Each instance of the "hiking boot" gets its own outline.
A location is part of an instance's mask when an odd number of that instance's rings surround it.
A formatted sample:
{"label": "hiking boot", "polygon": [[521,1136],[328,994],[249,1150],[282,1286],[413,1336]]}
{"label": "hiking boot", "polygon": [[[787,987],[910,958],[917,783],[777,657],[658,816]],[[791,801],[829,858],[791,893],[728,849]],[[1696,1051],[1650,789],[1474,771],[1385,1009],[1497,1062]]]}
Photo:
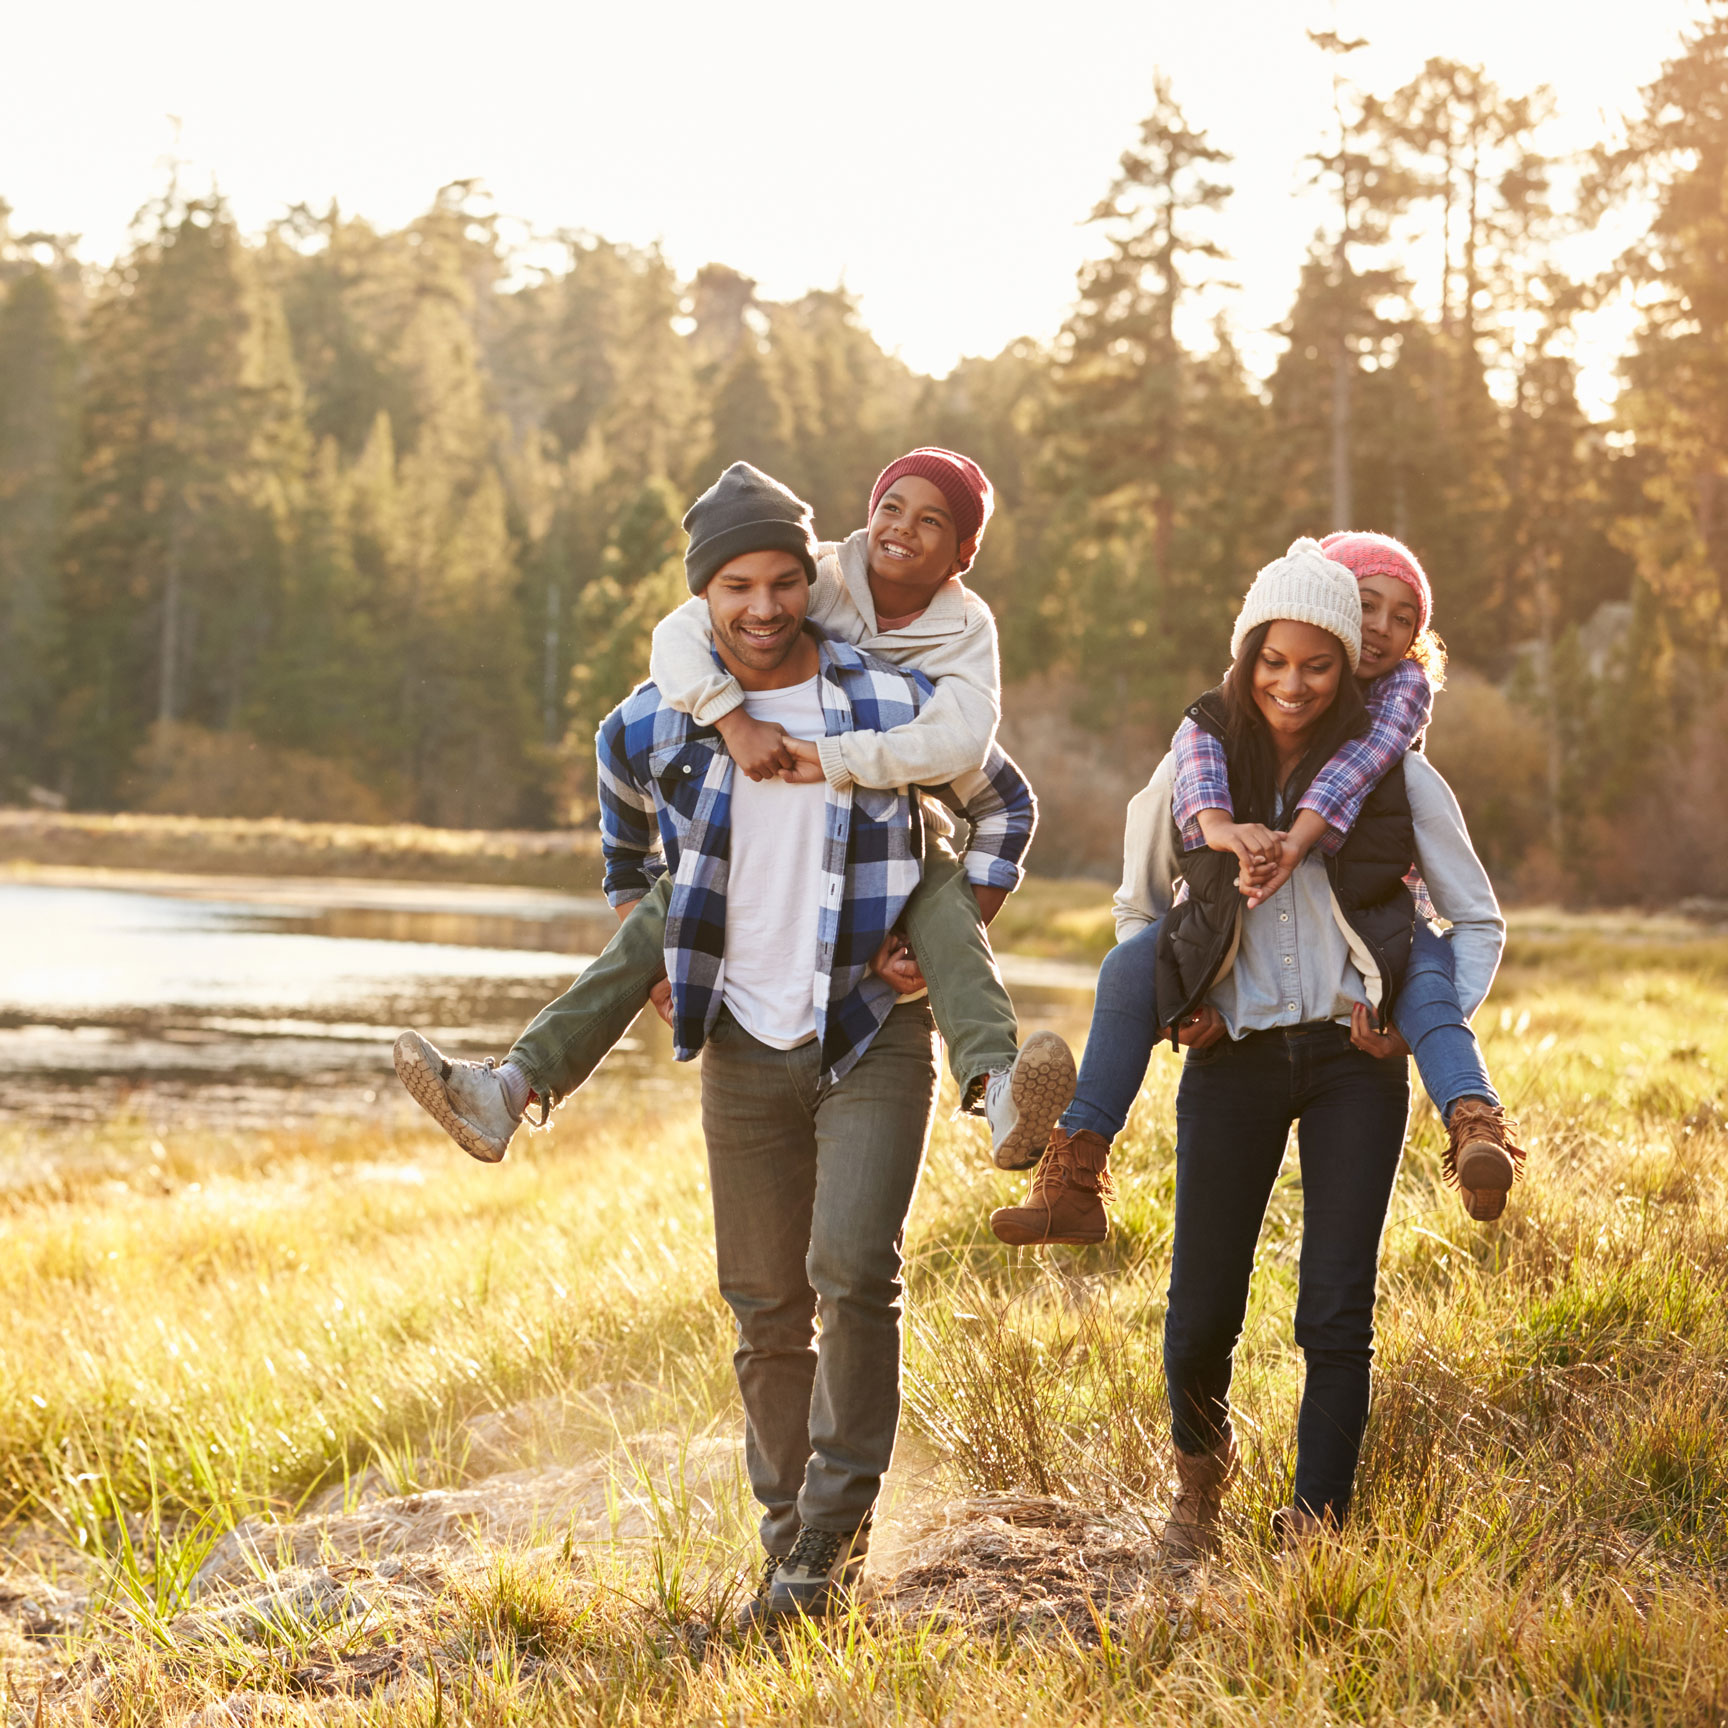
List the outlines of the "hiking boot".
{"label": "hiking boot", "polygon": [[1502,1108],[1477,1098],[1462,1098],[1454,1104],[1448,1126],[1448,1143],[1445,1172],[1448,1184],[1458,1188],[1469,1216],[1480,1222],[1494,1221],[1503,1214],[1511,1186],[1522,1176],[1526,1153],[1509,1138],[1516,1125],[1508,1121]]}
{"label": "hiking boot", "polygon": [[1054,1032],[1040,1031],[1023,1043],[1012,1066],[989,1074],[985,1094],[985,1113],[991,1128],[993,1161],[999,1169],[1011,1170],[1027,1169],[1038,1162],[1051,1130],[1073,1097],[1076,1083],[1076,1066],[1068,1044]]}
{"label": "hiking boot", "polygon": [[817,1618],[842,1612],[852,1604],[868,1550],[869,1524],[843,1534],[803,1527],[792,1549],[773,1576],[766,1616],[779,1617],[800,1614]]}
{"label": "hiking boot", "polygon": [[787,1557],[769,1553],[765,1555],[757,1588],[753,1597],[741,1606],[735,1618],[735,1626],[740,1633],[747,1634],[760,1629],[771,1619],[770,1601],[776,1573]]}
{"label": "hiking boot", "polygon": [[1302,1507],[1292,1505],[1278,1508],[1272,1516],[1272,1532],[1276,1548],[1282,1555],[1295,1556],[1304,1552],[1323,1536],[1337,1528],[1336,1521],[1330,1513],[1322,1517]]}
{"label": "hiking boot", "polygon": [[521,1118],[511,1111],[492,1057],[481,1063],[449,1060],[420,1034],[408,1030],[397,1039],[393,1053],[394,1067],[408,1092],[463,1150],[482,1162],[502,1161]]}
{"label": "hiking boot", "polygon": [[1034,1175],[1026,1204],[998,1209],[990,1217],[991,1230],[1002,1242],[1018,1246],[1046,1244],[1098,1244],[1106,1239],[1110,1226],[1103,1202],[1115,1194],[1108,1169],[1109,1142],[1095,1132],[1085,1130],[1069,1135],[1059,1124],[1050,1130],[1048,1145]]}
{"label": "hiking boot", "polygon": [[1175,1450],[1178,1489],[1169,1512],[1159,1550],[1159,1559],[1168,1564],[1185,1565],[1216,1555],[1222,1543],[1218,1532],[1223,1497],[1238,1468],[1239,1455],[1233,1438],[1211,1451],[1196,1455]]}

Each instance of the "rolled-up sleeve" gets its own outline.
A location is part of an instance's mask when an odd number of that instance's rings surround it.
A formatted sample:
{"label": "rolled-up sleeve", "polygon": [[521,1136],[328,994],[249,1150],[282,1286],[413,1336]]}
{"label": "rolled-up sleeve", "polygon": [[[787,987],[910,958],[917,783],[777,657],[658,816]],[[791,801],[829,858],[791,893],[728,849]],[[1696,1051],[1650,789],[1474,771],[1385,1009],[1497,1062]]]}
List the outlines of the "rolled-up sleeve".
{"label": "rolled-up sleeve", "polygon": [[1031,787],[1015,763],[998,747],[992,746],[982,768],[961,776],[947,784],[945,801],[950,802],[966,817],[972,831],[963,863],[968,879],[976,885],[1014,890],[1024,877],[1021,862],[1036,830],[1037,806]]}

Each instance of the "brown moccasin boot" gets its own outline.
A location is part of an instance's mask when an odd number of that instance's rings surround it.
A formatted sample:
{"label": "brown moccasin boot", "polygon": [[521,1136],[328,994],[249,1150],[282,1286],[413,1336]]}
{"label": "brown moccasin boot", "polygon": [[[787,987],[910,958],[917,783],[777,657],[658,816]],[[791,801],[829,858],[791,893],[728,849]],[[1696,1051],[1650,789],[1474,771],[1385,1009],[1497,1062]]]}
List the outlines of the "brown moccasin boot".
{"label": "brown moccasin boot", "polygon": [[1103,1202],[1114,1195],[1108,1168],[1109,1142],[1093,1131],[1082,1131],[1070,1136],[1059,1124],[1051,1129],[1046,1149],[1034,1173],[1031,1189],[1025,1205],[998,1209],[990,1217],[991,1229],[1002,1242],[1018,1246],[1049,1244],[1093,1244],[1105,1241],[1110,1226]]}
{"label": "brown moccasin boot", "polygon": [[1235,1474],[1240,1457],[1233,1439],[1209,1452],[1197,1454],[1174,1452],[1179,1487],[1169,1512],[1159,1550],[1159,1559],[1167,1564],[1184,1565],[1216,1555],[1221,1545],[1218,1531],[1223,1497]]}
{"label": "brown moccasin boot", "polygon": [[1275,1546],[1280,1553],[1293,1556],[1304,1551],[1325,1534],[1336,1530],[1337,1525],[1330,1513],[1321,1517],[1302,1507],[1292,1505],[1278,1508],[1273,1514],[1271,1523]]}
{"label": "brown moccasin boot", "polygon": [[1458,1188],[1469,1216],[1480,1222],[1494,1221],[1503,1214],[1511,1186],[1521,1177],[1527,1153],[1510,1139],[1515,1126],[1507,1118],[1503,1109],[1476,1098],[1465,1098],[1455,1102],[1448,1126],[1446,1180]]}

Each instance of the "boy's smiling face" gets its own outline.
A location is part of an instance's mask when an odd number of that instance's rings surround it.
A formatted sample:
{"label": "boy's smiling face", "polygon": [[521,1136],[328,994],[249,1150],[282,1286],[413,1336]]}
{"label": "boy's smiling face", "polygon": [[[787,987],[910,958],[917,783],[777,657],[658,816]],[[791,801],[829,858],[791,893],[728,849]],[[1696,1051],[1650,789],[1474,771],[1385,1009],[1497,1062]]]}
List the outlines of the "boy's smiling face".
{"label": "boy's smiling face", "polygon": [[882,609],[894,613],[921,608],[958,568],[958,535],[955,521],[940,489],[928,479],[905,474],[894,481],[880,499],[868,526],[868,565],[873,587],[884,586],[896,597],[896,604]]}

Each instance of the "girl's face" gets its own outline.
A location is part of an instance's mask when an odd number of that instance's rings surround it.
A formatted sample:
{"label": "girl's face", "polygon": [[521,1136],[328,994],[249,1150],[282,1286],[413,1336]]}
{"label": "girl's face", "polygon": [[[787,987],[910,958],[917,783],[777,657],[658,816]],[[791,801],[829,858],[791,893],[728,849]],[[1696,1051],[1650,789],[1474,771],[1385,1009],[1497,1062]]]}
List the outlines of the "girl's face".
{"label": "girl's face", "polygon": [[1290,620],[1276,620],[1270,626],[1253,668],[1253,698],[1277,744],[1287,750],[1299,749],[1332,704],[1349,663],[1337,637],[1313,625]]}
{"label": "girl's face", "polygon": [[1364,682],[1380,677],[1405,658],[1416,635],[1419,618],[1419,601],[1409,585],[1391,576],[1376,575],[1359,579],[1363,634],[1357,677]]}

